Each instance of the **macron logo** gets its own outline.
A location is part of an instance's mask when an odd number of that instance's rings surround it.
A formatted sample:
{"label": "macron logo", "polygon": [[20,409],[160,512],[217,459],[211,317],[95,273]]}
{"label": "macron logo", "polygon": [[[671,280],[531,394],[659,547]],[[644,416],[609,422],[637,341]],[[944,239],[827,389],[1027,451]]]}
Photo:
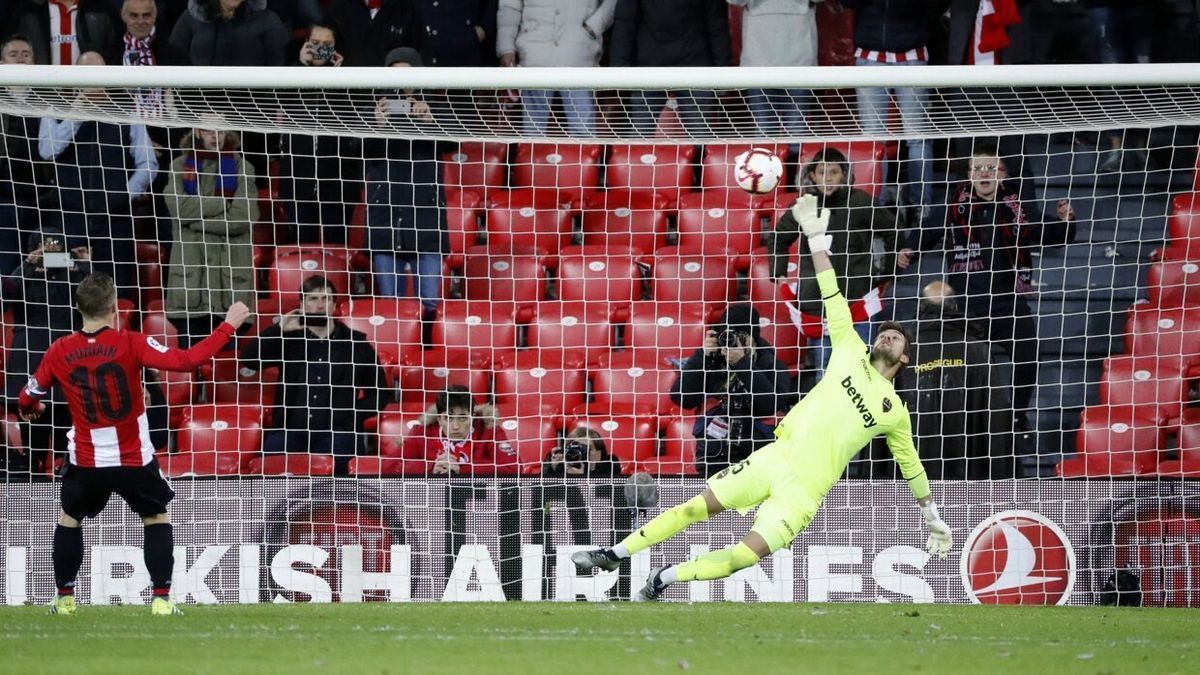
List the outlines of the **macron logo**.
{"label": "macron logo", "polygon": [[857,391],[852,385],[850,375],[840,382],[850,399],[850,402],[855,405],[857,411],[862,416],[864,428],[870,428],[876,426],[877,422],[865,404],[864,398],[862,393]]}

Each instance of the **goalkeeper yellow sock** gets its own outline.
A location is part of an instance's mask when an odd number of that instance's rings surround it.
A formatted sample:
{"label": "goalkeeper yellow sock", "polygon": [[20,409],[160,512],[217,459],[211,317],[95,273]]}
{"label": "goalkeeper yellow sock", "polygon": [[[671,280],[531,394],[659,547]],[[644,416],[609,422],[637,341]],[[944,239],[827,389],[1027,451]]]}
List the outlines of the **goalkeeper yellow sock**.
{"label": "goalkeeper yellow sock", "polygon": [[750,567],[759,562],[760,558],[745,544],[740,542],[732,547],[710,552],[688,561],[677,566],[674,571],[675,580],[682,582],[701,580],[709,580],[725,578],[742,569]]}
{"label": "goalkeeper yellow sock", "polygon": [[612,548],[619,557],[627,557],[668,539],[692,524],[705,520],[709,517],[707,505],[702,494],[697,496],[660,514],[624,539],[621,543]]}

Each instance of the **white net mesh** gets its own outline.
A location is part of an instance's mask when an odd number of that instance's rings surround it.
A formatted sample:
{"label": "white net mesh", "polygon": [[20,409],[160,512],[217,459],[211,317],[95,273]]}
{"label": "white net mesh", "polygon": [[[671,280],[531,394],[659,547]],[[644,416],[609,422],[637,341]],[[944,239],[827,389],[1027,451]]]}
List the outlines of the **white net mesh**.
{"label": "white net mesh", "polygon": [[[587,90],[590,115],[551,77],[537,87],[536,73],[470,74],[435,88],[430,74],[347,74],[339,88],[261,72],[252,88],[172,84],[170,69],[121,84],[110,69],[1,70],[0,264],[5,275],[8,518],[1,525],[9,605],[51,594],[47,538],[56,502],[51,476],[66,458],[69,417],[61,398],[36,425],[17,421],[14,400],[52,340],[78,328],[70,290],[89,269],[113,273],[121,296],[119,323],[175,347],[200,341],[238,299],[256,310],[250,324],[211,362],[190,373],[147,373],[151,443],[179,495],[172,509],[190,566],[213,566],[175,592],[203,603],[295,599],[556,599],[628,597],[652,563],[644,554],[613,576],[576,576],[567,557],[579,546],[614,543],[659,509],[631,509],[621,487],[629,474],[651,473],[665,508],[688,498],[712,475],[772,440],[774,425],[819,382],[832,355],[808,247],[787,214],[802,191],[833,211],[834,265],[860,334],[869,344],[894,319],[913,337],[910,367],[896,382],[943,513],[964,545],[961,567],[928,561],[918,519],[882,438],[854,459],[839,485],[800,542],[736,583],[671,591],[674,598],[1095,602],[1118,569],[1139,574],[1147,603],[1194,604],[1195,582],[1159,573],[1195,542],[1145,544],[1142,530],[1197,507],[1180,477],[1197,475],[1194,201],[1199,91],[1174,69],[1118,69],[1107,84],[1072,79],[1069,87],[1017,68],[1010,87],[906,86],[934,76],[901,74],[889,93],[874,74],[748,71],[736,87],[722,70],[701,90],[695,74],[658,90],[611,84]],[[1062,538],[1062,551],[1037,543],[1050,582],[1000,589],[975,564],[999,532]],[[141,577],[120,578],[113,565],[138,563],[136,535],[105,527],[83,573],[93,603],[139,597]],[[733,158],[755,146],[781,157],[786,173],[775,192],[751,196],[734,182]],[[738,540],[751,521],[726,515],[660,552],[672,561]],[[872,563],[868,583],[847,586],[831,565]],[[1131,484],[1012,480],[1059,477],[1142,476]],[[132,517],[110,508],[102,522],[130,524]],[[815,440],[837,429],[798,429]]]}

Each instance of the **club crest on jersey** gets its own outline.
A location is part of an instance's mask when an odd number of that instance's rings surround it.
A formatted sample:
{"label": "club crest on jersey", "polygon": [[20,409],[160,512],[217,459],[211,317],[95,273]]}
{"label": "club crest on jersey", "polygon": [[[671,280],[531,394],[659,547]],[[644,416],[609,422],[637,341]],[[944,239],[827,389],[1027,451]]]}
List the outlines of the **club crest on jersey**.
{"label": "club crest on jersey", "polygon": [[892,403],[888,397],[884,397],[882,401],[882,412],[886,413],[890,412],[892,408]]}
{"label": "club crest on jersey", "polygon": [[863,428],[870,428],[876,426],[877,422],[866,405],[864,397],[862,393],[856,390],[849,375],[840,382],[855,408],[861,416],[863,420]]}
{"label": "club crest on jersey", "polygon": [[154,338],[150,336],[146,336],[146,343],[152,348],[161,353],[165,353],[168,351],[168,347],[165,346],[160,343]]}

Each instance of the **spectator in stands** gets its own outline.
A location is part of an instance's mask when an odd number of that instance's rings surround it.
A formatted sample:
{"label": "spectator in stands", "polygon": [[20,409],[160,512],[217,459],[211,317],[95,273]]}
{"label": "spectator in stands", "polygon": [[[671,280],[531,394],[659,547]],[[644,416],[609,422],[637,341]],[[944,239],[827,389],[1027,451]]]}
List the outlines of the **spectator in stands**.
{"label": "spectator in stands", "polygon": [[290,36],[283,23],[275,13],[267,8],[267,0],[190,0],[188,11],[179,19],[170,36],[170,44],[179,52],[186,55],[191,65],[230,66],[285,66],[285,48]]}
{"label": "spectator in stands", "polygon": [[187,63],[187,56],[175,48],[169,41],[169,30],[161,30],[159,26],[157,6],[153,0],[123,0],[120,15],[125,27],[123,39],[123,57],[121,61],[124,65],[182,65]]}
{"label": "spectator in stands", "polygon": [[698,409],[711,399],[716,401],[696,421],[692,432],[698,440],[697,465],[701,472],[710,475],[745,458],[757,448],[773,439],[772,418],[791,404],[794,387],[786,365],[777,359],[773,348],[761,335],[760,316],[749,304],[728,305],[719,322],[708,331],[702,348],[696,350],[683,364],[670,393],[671,400],[684,409]]}
{"label": "spectator in stands", "polygon": [[[37,231],[42,213],[38,207],[38,188],[46,182],[40,174],[37,147],[40,119],[0,112],[0,275],[6,275],[14,271],[21,263],[21,242],[24,232]],[[28,38],[18,34],[7,37],[0,45],[0,64],[33,64],[33,50]],[[9,88],[0,95],[0,100],[8,100],[16,103],[28,94],[26,89]]]}
{"label": "spectator in stands", "polygon": [[969,170],[970,179],[951,188],[945,228],[924,228],[914,232],[907,247],[899,252],[900,265],[907,267],[920,252],[943,246],[947,264],[947,282],[962,294],[958,303],[967,316],[981,321],[989,338],[1013,363],[1013,386],[1014,426],[1019,430],[1030,429],[1026,415],[1036,383],[1038,350],[1037,324],[1026,298],[1032,291],[1032,252],[1042,247],[1064,245],[1074,241],[1076,234],[1075,213],[1068,200],[1059,200],[1056,205],[1056,219],[1045,223],[1032,222],[1015,188],[1008,182],[1005,168],[994,146],[978,145],[972,155]]}
{"label": "spectator in stands", "polygon": [[991,363],[990,347],[981,326],[960,314],[954,299],[955,290],[944,282],[936,281],[922,289],[911,365],[902,378],[901,393],[915,417],[915,437],[923,464],[932,479],[1001,479],[1014,477],[1015,457],[1012,451],[1010,418],[1007,413],[1011,406],[1007,387],[1001,385]]}
{"label": "spectator in stands", "polygon": [[[923,0],[841,0],[844,7],[855,10],[854,40],[856,63],[860,66],[915,66],[928,64],[928,25],[939,17],[945,3]],[[865,134],[881,137],[886,131],[891,95],[895,96],[904,132],[918,137],[907,140],[907,194],[898,195],[898,200],[915,210],[915,219],[909,218],[909,222],[925,223],[932,203],[933,163],[931,142],[918,138],[927,128],[928,91],[923,88],[858,88],[857,93],[859,123]]]}
{"label": "spectator in stands", "polygon": [[[1156,30],[1156,21],[1160,6],[1158,1],[1129,2],[1122,0],[1087,0],[1088,11],[1099,39],[1101,61],[1106,64],[1119,63],[1151,63]],[[1096,171],[1109,173],[1124,170],[1140,170],[1145,168],[1148,156],[1145,146],[1147,140],[1144,134],[1125,130],[1111,130],[1103,134],[1107,148],[1101,151]],[[1129,152],[1125,151],[1126,133],[1131,135],[1129,139],[1135,147]]]}
{"label": "spectator in stands", "polygon": [[[13,334],[5,362],[6,392],[10,401],[14,402],[40,363],[41,358],[54,340],[71,333],[80,326],[78,315],[74,310],[73,293],[78,283],[91,271],[90,252],[86,247],[70,241],[56,228],[48,225],[43,231],[30,236],[24,260],[19,267],[3,279],[5,306],[13,311]],[[28,425],[22,425],[25,447],[39,450],[56,448],[62,450],[66,448],[71,419],[65,398],[59,393],[55,393],[47,415]]]}
{"label": "spectator in stands", "polygon": [[[727,4],[722,0],[617,0],[610,47],[610,66],[657,66],[664,67],[731,66],[732,60]],[[718,105],[713,90],[675,91],[675,99],[680,119],[690,137],[712,137],[711,117]],[[660,90],[636,90],[630,95],[630,119],[635,134],[646,139],[655,134],[659,112],[667,102],[667,92]]]}
{"label": "spectator in stands", "polygon": [[[149,200],[152,183],[158,170],[158,162],[145,124],[119,124],[97,121],[103,107],[110,102],[105,89],[82,89],[72,103],[76,113],[86,121],[43,118],[40,125],[38,149],[41,159],[52,160],[57,182],[59,202],[57,210],[61,213],[67,238],[86,237],[95,266],[106,272],[111,271],[121,297],[133,299],[137,296],[137,275],[131,200]],[[78,65],[106,65],[103,57],[95,52],[86,52],[78,59]]]}
{"label": "spectator in stands", "polygon": [[[870,316],[882,309],[878,288],[892,276],[898,265],[896,257],[896,225],[892,210],[877,205],[872,195],[851,186],[850,164],[838,149],[826,148],[815,155],[802,172],[803,192],[816,195],[820,208],[831,211],[828,233],[834,237],[834,253],[830,257],[845,296],[852,302],[856,330],[868,345],[872,341]],[[823,374],[832,352],[829,338],[821,326],[822,296],[811,266],[803,266],[795,289],[800,311],[811,318],[813,337],[820,334],[814,359],[818,373]],[[797,221],[788,209],[768,235],[772,275],[778,281],[791,284],[787,270],[790,248],[801,237]],[[878,262],[874,253],[876,242],[881,244],[883,253]],[[800,243],[801,255],[807,253],[807,239]]]}
{"label": "spectator in stands", "polygon": [[[413,287],[430,319],[439,302],[442,282],[442,255],[449,252],[449,243],[439,146],[436,141],[413,138],[368,143],[365,153],[369,158],[366,170],[368,243],[372,254],[377,292],[384,296],[404,296],[406,267],[414,279]],[[417,92],[403,91],[378,101],[374,111],[375,123],[384,130],[418,132],[436,123],[435,111]],[[424,64],[416,49],[401,47],[390,52],[385,62],[388,67],[419,67]]]}
{"label": "spectator in stands", "polygon": [[[816,8],[810,0],[727,0],[729,4],[745,7],[742,17],[742,47],[739,65],[746,67],[771,66],[817,66],[817,37]],[[813,104],[813,96],[808,89],[756,89],[747,90],[748,104],[760,134],[771,136],[800,136],[808,131],[806,117]]]}
{"label": "spectator in stands", "polygon": [[240,301],[253,307],[255,288],[253,257],[252,226],[259,216],[254,181],[255,172],[239,150],[239,138],[236,133],[220,131],[221,119],[209,114],[204,119],[206,126],[194,130],[184,138],[181,152],[172,163],[171,180],[165,195],[166,206],[173,219],[173,235],[164,296],[165,310],[184,344],[207,337],[234,303]]}
{"label": "spectator in stands", "polygon": [[[617,0],[501,0],[497,23],[497,51],[502,66],[553,66],[594,67],[599,64],[603,49],[603,35],[612,26]],[[521,92],[523,111],[523,133],[531,135],[544,135],[550,118],[551,104],[556,93],[561,100],[568,134],[575,137],[587,137],[595,135],[595,104],[593,91],[588,90],[526,90]]]}
{"label": "spectator in stands", "polygon": [[422,467],[428,475],[469,476],[517,475],[519,467],[516,451],[508,441],[504,431],[496,427],[494,411],[490,405],[475,405],[470,390],[463,385],[452,385],[438,395],[435,403],[420,420],[421,424],[405,438],[403,452],[405,473],[419,472]]}
{"label": "spectator in stands", "polygon": [[325,13],[343,44],[344,65],[350,67],[377,66],[385,61],[386,56],[393,50],[400,47],[421,47],[422,31],[418,9],[415,0],[331,0]]}
{"label": "spectator in stands", "polygon": [[619,468],[609,453],[601,436],[595,430],[585,427],[578,427],[567,434],[561,447],[556,447],[547,457],[541,471],[542,476],[581,477],[591,477],[608,478],[620,473]]}
{"label": "spectator in stands", "polygon": [[301,288],[302,306],[283,315],[280,322],[267,328],[240,351],[241,376],[249,377],[272,365],[280,368],[281,393],[263,440],[263,452],[329,454],[335,456],[335,474],[346,475],[351,460],[363,447],[363,421],[377,414],[389,399],[384,374],[375,350],[365,336],[333,318],[337,289],[321,275],[306,278]]}
{"label": "spectator in stands", "polygon": [[[292,240],[299,243],[345,244],[347,227],[355,204],[360,201],[362,188],[362,144],[360,139],[348,136],[317,136],[306,133],[286,135],[281,138],[280,171],[280,195],[289,218]],[[296,93],[296,105],[284,106],[290,119],[318,128],[344,114],[351,102],[350,97],[339,91],[301,92]],[[318,22],[312,26],[308,39],[299,47],[297,66],[313,68],[338,68],[346,61],[339,51],[335,32],[330,24]]]}
{"label": "spectator in stands", "polygon": [[98,52],[108,64],[120,61],[121,45],[119,23],[107,0],[25,0],[14,13],[14,30],[30,38],[35,63],[46,65],[75,65],[84,52]]}
{"label": "spectator in stands", "polygon": [[418,12],[424,31],[421,41],[421,51],[425,63],[433,67],[476,67],[494,65],[495,61],[490,48],[495,39],[497,18],[497,0],[458,0],[452,3],[441,0],[420,0]]}

